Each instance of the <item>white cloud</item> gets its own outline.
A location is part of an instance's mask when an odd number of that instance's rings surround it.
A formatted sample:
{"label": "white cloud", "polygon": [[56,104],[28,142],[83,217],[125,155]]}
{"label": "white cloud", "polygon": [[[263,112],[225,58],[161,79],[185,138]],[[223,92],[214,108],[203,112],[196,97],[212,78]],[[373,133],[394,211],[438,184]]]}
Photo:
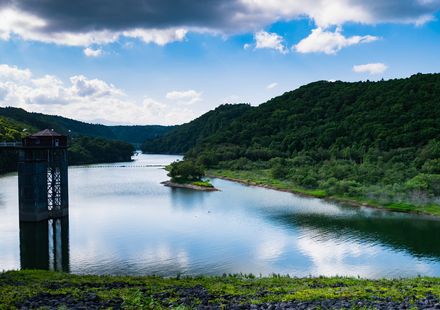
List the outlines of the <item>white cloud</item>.
{"label": "white cloud", "polygon": [[156,29],[136,29],[128,31],[123,32],[123,35],[127,37],[137,38],[140,39],[146,43],[154,43],[158,45],[163,46],[172,42],[183,41],[187,34],[188,30],[181,28],[176,29],[170,28],[172,29],[162,29],[164,30]]}
{"label": "white cloud", "polygon": [[319,27],[327,27],[331,25],[341,25],[348,22],[372,23],[375,19],[363,3],[356,3],[356,1],[344,0],[309,0],[305,1],[291,0],[241,0],[253,14],[249,18],[258,19],[267,23],[273,22],[275,20],[283,19],[288,20],[304,16],[311,18]]}
{"label": "white cloud", "polygon": [[5,8],[7,9],[0,10],[0,21],[1,19],[0,28],[0,38],[4,40],[8,40],[10,38],[11,34],[15,33],[23,36],[23,38],[27,38],[26,37],[25,33],[35,31],[42,28],[46,26],[46,22],[42,19],[36,16],[22,12],[17,11],[9,8]]}
{"label": "white cloud", "polygon": [[[84,121],[93,122],[98,119],[103,120],[107,123],[120,124],[162,124],[167,125],[187,122],[198,116],[194,111],[176,104],[167,104],[159,102],[151,98],[147,98],[140,102],[130,99],[126,93],[112,84],[99,79],[90,79],[83,75],[72,76],[68,81],[64,82],[55,76],[49,75],[34,77],[30,69],[22,69],[1,63],[0,68],[0,106],[8,106],[19,107],[29,111],[60,115]],[[201,94],[196,92],[196,96],[190,96],[192,92],[187,93],[183,92],[180,99],[185,101],[198,100]]]}
{"label": "white cloud", "polygon": [[284,54],[287,53],[287,48],[284,46],[283,41],[283,37],[275,33],[269,33],[264,31],[260,31],[255,34],[255,42],[256,40],[255,48],[258,49],[274,49]]}
{"label": "white cloud", "polygon": [[249,25],[254,25],[269,24],[279,20],[291,20],[296,18],[305,16],[313,20],[319,27],[324,28],[336,25],[342,25],[349,22],[368,24],[374,24],[386,22],[420,24],[427,22],[433,19],[433,15],[440,8],[440,1],[436,0],[372,0],[368,1],[358,0],[262,0],[240,0],[248,10],[247,14],[237,14],[236,19]]}
{"label": "white cloud", "polygon": [[97,79],[93,79],[91,80],[82,75],[72,76],[70,80],[72,84],[72,89],[75,95],[82,97],[95,97],[116,96],[125,95],[121,90],[117,89],[114,85],[106,83],[107,82]]}
{"label": "white cloud", "polygon": [[187,122],[199,116],[190,109],[186,107],[176,106],[171,106],[157,101],[151,98],[144,98],[143,102],[139,112],[146,114],[144,117],[150,120],[149,124],[157,123],[158,120],[162,120],[162,124],[179,124]]}
{"label": "white cloud", "polygon": [[69,98],[71,98],[73,94],[72,89],[64,87],[63,82],[54,76],[48,75],[43,76],[43,77],[30,80],[24,83],[19,83],[14,91],[10,91],[10,94],[20,100],[24,100],[28,105],[49,105],[53,104],[58,105],[64,105],[69,104]]}
{"label": "white cloud", "polygon": [[194,90],[188,90],[186,91],[172,91],[167,93],[166,95],[166,99],[172,100],[180,103],[189,104],[193,104],[197,102],[202,100],[202,93]]}
{"label": "white cloud", "polygon": [[247,50],[251,48],[252,48],[252,44],[247,43],[243,45],[243,49]]}
{"label": "white cloud", "polygon": [[3,64],[0,64],[0,81],[1,79],[12,80],[25,80],[30,78],[31,74],[30,70],[26,69],[20,69],[15,66],[11,66]]}
{"label": "white cloud", "polygon": [[380,74],[384,72],[388,69],[388,66],[382,63],[368,63],[370,64],[357,65],[353,66],[353,71],[357,73],[367,73],[371,75]]}
{"label": "white cloud", "polygon": [[275,82],[273,83],[272,83],[266,86],[268,87],[265,88],[269,89],[273,89],[277,87],[278,85],[279,84]]}
{"label": "white cloud", "polygon": [[302,40],[297,44],[293,47],[297,52],[302,53],[316,53],[335,54],[343,48],[346,47],[363,43],[367,43],[375,41],[379,39],[378,37],[368,35],[366,36],[358,36],[346,37],[341,33],[341,29],[338,27],[334,32],[326,30],[319,27],[314,29],[310,35]]}
{"label": "white cloud", "polygon": [[98,57],[102,56],[103,52],[102,49],[95,49],[88,47],[83,50],[84,54],[88,57]]}
{"label": "white cloud", "polygon": [[0,101],[4,100],[8,94],[8,90],[7,87],[5,87],[0,81]]}

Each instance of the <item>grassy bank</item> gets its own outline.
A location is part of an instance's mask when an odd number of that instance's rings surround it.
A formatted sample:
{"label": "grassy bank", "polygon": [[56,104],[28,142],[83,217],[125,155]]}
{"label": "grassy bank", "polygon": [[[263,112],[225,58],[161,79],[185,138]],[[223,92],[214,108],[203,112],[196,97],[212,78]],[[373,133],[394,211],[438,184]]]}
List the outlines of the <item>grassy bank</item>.
{"label": "grassy bank", "polygon": [[416,205],[408,203],[390,202],[391,203],[382,204],[374,200],[369,199],[365,197],[341,196],[329,195],[323,190],[310,190],[299,187],[292,182],[287,180],[281,180],[273,178],[269,169],[253,170],[235,170],[217,169],[215,170],[209,170],[208,175],[214,177],[216,177],[238,182],[249,185],[264,187],[282,191],[290,192],[296,194],[308,197],[321,198],[346,204],[354,206],[363,206],[389,210],[391,211],[400,212],[422,214],[437,216],[440,216],[440,206],[434,204],[420,205]]}
{"label": "grassy bank", "polygon": [[334,304],[340,302],[351,308],[368,308],[378,303],[404,303],[414,305],[422,300],[433,300],[438,302],[440,294],[440,278],[421,278],[394,280],[369,280],[350,278],[294,278],[277,276],[262,278],[240,275],[217,277],[176,278],[140,277],[81,276],[43,271],[14,271],[0,274],[0,309],[7,309],[18,307],[32,307],[47,306],[62,309],[78,306],[90,308],[101,306],[110,308],[147,309],[175,308],[180,309],[194,308],[200,305],[228,308],[237,305],[249,308],[253,305],[268,305],[278,303],[300,304],[309,302]]}

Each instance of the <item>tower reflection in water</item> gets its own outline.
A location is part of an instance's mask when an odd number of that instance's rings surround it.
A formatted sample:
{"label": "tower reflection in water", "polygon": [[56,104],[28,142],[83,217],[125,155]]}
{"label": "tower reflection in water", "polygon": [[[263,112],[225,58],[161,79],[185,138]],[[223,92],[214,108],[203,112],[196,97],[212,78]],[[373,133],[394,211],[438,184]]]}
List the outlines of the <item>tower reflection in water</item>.
{"label": "tower reflection in water", "polygon": [[69,249],[69,222],[67,217],[59,219],[52,219],[40,222],[20,222],[20,255],[21,269],[40,269],[66,272],[70,272]]}

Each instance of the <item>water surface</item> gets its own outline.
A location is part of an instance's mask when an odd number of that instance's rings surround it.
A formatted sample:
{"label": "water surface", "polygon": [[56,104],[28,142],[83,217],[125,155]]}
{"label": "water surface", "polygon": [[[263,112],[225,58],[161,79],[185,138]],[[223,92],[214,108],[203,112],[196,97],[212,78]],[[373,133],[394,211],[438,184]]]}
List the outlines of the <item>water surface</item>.
{"label": "water surface", "polygon": [[13,174],[0,177],[0,270],[35,268],[62,270],[74,273],[140,275],[153,274],[166,276],[235,273],[241,272],[266,275],[277,273],[297,276],[320,275],[345,275],[375,278],[425,275],[440,276],[440,220],[363,208],[351,208],[314,199],[303,198],[287,193],[247,186],[217,179],[212,182],[222,192],[200,192],[164,187],[159,183],[167,179],[166,170],[148,165],[164,165],[178,158],[177,156],[152,155],[138,155],[134,162],[69,168],[70,215],[68,220],[45,222],[37,224],[18,223],[17,175]]}

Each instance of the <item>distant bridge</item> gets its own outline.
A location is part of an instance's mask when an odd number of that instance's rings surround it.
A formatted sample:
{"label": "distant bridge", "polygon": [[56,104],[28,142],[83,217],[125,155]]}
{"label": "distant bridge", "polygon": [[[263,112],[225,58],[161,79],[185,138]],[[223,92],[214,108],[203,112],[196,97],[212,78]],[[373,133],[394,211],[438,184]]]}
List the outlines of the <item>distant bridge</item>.
{"label": "distant bridge", "polygon": [[15,149],[22,148],[23,145],[22,142],[17,142],[13,141],[15,142],[0,142],[0,149]]}
{"label": "distant bridge", "polygon": [[[166,166],[166,164],[155,164],[133,165],[129,165],[131,164],[123,165],[112,165],[92,164],[90,165],[83,165],[71,166],[71,168],[162,168]],[[0,142],[0,150],[3,149],[21,149],[24,147],[23,146],[22,142]]]}
{"label": "distant bridge", "polygon": [[162,168],[166,166],[165,164],[161,165],[156,164],[138,165],[131,165],[127,164],[129,165],[88,165],[72,166],[69,168]]}

